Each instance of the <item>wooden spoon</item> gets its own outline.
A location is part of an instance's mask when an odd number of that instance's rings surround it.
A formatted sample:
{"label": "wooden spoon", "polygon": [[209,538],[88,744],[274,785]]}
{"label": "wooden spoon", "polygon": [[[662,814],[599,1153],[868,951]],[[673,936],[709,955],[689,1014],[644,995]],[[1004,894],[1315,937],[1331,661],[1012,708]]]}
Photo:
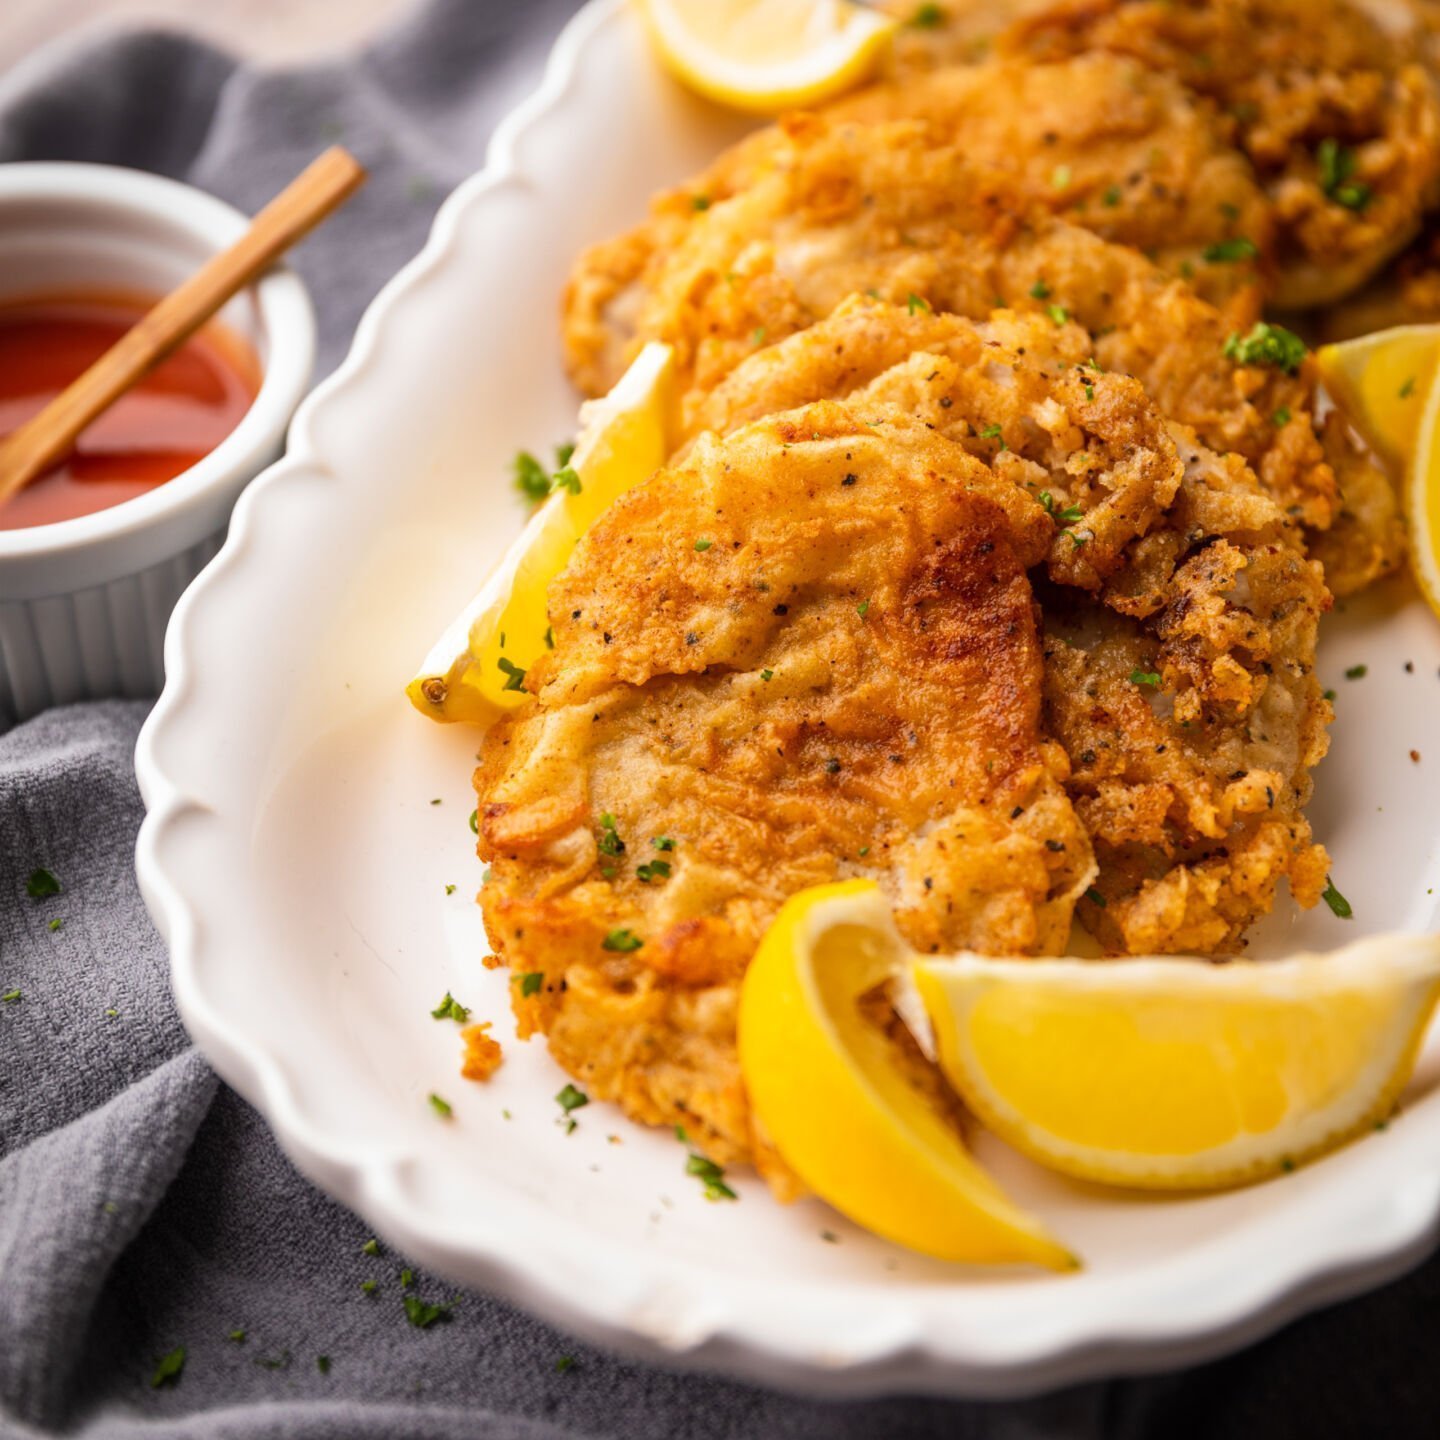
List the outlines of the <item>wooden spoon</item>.
{"label": "wooden spoon", "polygon": [[0,507],[31,480],[70,453],[81,432],[213,316],[227,302],[337,208],[366,180],[366,171],[348,151],[336,145],[322,154],[257,215],[244,235],[159,302],[96,361],[37,414],[0,443]]}

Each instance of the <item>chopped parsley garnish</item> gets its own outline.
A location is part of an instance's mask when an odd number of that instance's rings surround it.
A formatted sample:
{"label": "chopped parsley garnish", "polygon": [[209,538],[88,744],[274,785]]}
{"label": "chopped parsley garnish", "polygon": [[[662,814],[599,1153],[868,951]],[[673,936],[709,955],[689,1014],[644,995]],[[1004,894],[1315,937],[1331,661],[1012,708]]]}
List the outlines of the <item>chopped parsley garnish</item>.
{"label": "chopped parsley garnish", "polygon": [[945,18],[945,12],[940,5],[932,3],[924,3],[918,7],[907,23],[913,27],[925,29],[937,27],[943,23]]}
{"label": "chopped parsley garnish", "polygon": [[998,424],[992,424],[985,427],[978,432],[979,438],[989,439],[1002,437],[1002,427]]}
{"label": "chopped parsley garnish", "polygon": [[553,627],[547,626],[543,639],[547,648],[553,650],[555,646]]}
{"label": "chopped parsley garnish", "polygon": [[1272,416],[1272,422],[1276,428],[1282,428],[1289,423],[1292,417],[1292,413],[1290,409],[1282,406],[1276,410]]}
{"label": "chopped parsley garnish", "polygon": [[49,930],[53,932],[61,929],[63,925],[63,919],[57,917],[51,919],[48,923]]}
{"label": "chopped parsley garnish", "polygon": [[577,447],[574,442],[565,442],[555,445],[554,450],[555,465],[557,470],[565,468],[569,463]]}
{"label": "chopped parsley garnish", "polygon": [[1030,296],[1038,300],[1045,300],[1049,298],[1052,292],[1050,286],[1042,279],[1036,281],[1029,291]]}
{"label": "chopped parsley garnish", "polygon": [[235,1343],[244,1343],[246,1339],[247,1333],[243,1328],[237,1328],[229,1332],[228,1339]]}
{"label": "chopped parsley garnish", "polygon": [[608,932],[602,942],[602,948],[608,951],[623,953],[633,952],[641,948],[643,941],[628,928],[617,928]]}
{"label": "chopped parsley garnish", "polygon": [[408,1294],[402,1297],[407,1318],[412,1325],[418,1328],[428,1328],[438,1321],[449,1318],[455,1302],[447,1302],[435,1304],[422,1301],[419,1297]]}
{"label": "chopped parsley garnish", "polygon": [[863,619],[868,615],[871,603],[869,597],[857,605],[856,610],[859,617]]}
{"label": "chopped parsley garnish", "polygon": [[1323,697],[1326,701],[1333,702],[1337,697],[1337,692],[1333,689],[1327,689],[1322,692]]}
{"label": "chopped parsley garnish", "polygon": [[694,545],[695,550],[702,553],[711,548],[713,543],[710,539],[701,537],[695,540]]}
{"label": "chopped parsley garnish", "polygon": [[152,1388],[178,1383],[186,1362],[186,1346],[180,1345],[159,1360],[150,1382]]}
{"label": "chopped parsley garnish", "polygon": [[22,992],[18,987],[7,992],[0,996],[0,1002],[7,1003],[13,1003],[22,1000]]}
{"label": "chopped parsley garnish", "polygon": [[1102,203],[1108,207],[1115,207],[1119,205],[1122,197],[1122,193],[1120,187],[1116,185],[1111,185],[1103,192]]}
{"label": "chopped parsley garnish", "polygon": [[451,1118],[453,1114],[453,1106],[436,1093],[431,1092],[428,1097],[428,1101],[433,1110],[442,1118]]}
{"label": "chopped parsley garnish", "polygon": [[1052,173],[1051,180],[1052,187],[1058,190],[1068,187],[1072,174],[1071,168],[1067,165],[1058,165]]}
{"label": "chopped parsley garnish", "polygon": [[624,853],[626,848],[625,842],[619,837],[614,816],[608,812],[602,812],[600,819],[600,836],[596,844],[601,854],[615,856]]}
{"label": "chopped parsley garnish", "polygon": [[1283,327],[1260,321],[1243,338],[1236,332],[1230,333],[1223,347],[1224,356],[1246,366],[1270,365],[1290,375],[1297,373],[1307,353],[1305,343],[1296,335]]}
{"label": "chopped parsley garnish", "polygon": [[468,818],[469,827],[473,833],[478,835],[478,810],[472,810]]}
{"label": "chopped parsley garnish", "polygon": [[1371,188],[1362,182],[1350,182],[1358,163],[1355,151],[1342,145],[1332,137],[1321,141],[1316,150],[1316,157],[1321,188],[1326,196],[1345,208],[1359,212],[1365,209],[1372,196]]}
{"label": "chopped parsley garnish", "polygon": [[546,498],[550,492],[550,478],[535,456],[525,451],[519,451],[512,462],[515,487],[527,501],[538,502]]}
{"label": "chopped parsley garnish", "polygon": [[446,884],[444,888],[446,896],[453,895],[457,887],[453,884]]}
{"label": "chopped parsley garnish", "polygon": [[497,667],[508,677],[502,689],[506,691],[523,691],[526,673],[525,669],[516,665],[504,655],[497,660]]}
{"label": "chopped parsley garnish", "polygon": [[1095,398],[1095,392],[1093,383],[1086,382],[1083,387],[1087,402],[1093,402]]}
{"label": "chopped parsley garnish", "polygon": [[699,194],[691,197],[691,203],[692,209],[698,212],[702,212],[708,210],[712,203],[711,199],[708,195]]}
{"label": "chopped parsley garnish", "polygon": [[773,670],[767,668],[762,670],[760,673],[761,682],[768,682],[772,679],[774,674]]}
{"label": "chopped parsley garnish", "polygon": [[470,1009],[456,1002],[448,990],[439,1006],[430,1012],[433,1018],[438,1020],[450,1018],[462,1024],[468,1020],[470,1013]]}
{"label": "chopped parsley garnish", "polygon": [[1416,384],[1416,377],[1412,375],[1406,379],[1397,392],[1397,397],[1401,399],[1408,399],[1414,392]]}
{"label": "chopped parsley garnish", "polygon": [[26,881],[26,893],[33,899],[43,898],[61,893],[61,886],[56,876],[46,868],[36,868]]}
{"label": "chopped parsley garnish", "polygon": [[925,300],[913,292],[908,295],[906,303],[909,314],[913,315],[918,311],[930,312],[931,307]]}
{"label": "chopped parsley garnish", "polygon": [[401,1270],[400,1281],[403,1289],[409,1289],[413,1283],[413,1271],[409,1268],[405,1268]]}
{"label": "chopped parsley garnish", "polygon": [[1059,511],[1052,511],[1053,517],[1057,523],[1064,525],[1073,524],[1082,518],[1084,512],[1078,504],[1072,504]]}
{"label": "chopped parsley garnish", "polygon": [[652,844],[657,850],[664,851],[672,851],[676,849],[677,842],[673,838],[666,836],[652,837]]}
{"label": "chopped parsley garnish", "polygon": [[1145,671],[1138,668],[1133,669],[1129,677],[1131,684],[1155,687],[1160,686],[1161,678],[1159,672]]}
{"label": "chopped parsley garnish", "polygon": [[573,1356],[567,1355],[562,1355],[555,1362],[555,1371],[559,1374],[564,1374],[570,1371],[575,1366],[576,1362]]}
{"label": "chopped parsley garnish", "polygon": [[1327,885],[1321,896],[1336,917],[1344,919],[1352,918],[1353,912],[1351,905],[1346,899],[1335,887],[1332,880],[1327,875]]}
{"label": "chopped parsley garnish", "polygon": [[1092,532],[1070,529],[1065,532],[1075,549],[1079,549],[1093,538]]}
{"label": "chopped parsley garnish", "polygon": [[590,1103],[588,1096],[571,1083],[567,1083],[554,1097],[566,1116],[578,1109],[583,1108]]}
{"label": "chopped parsley garnish", "polygon": [[1107,902],[1101,893],[1095,887],[1091,886],[1085,890],[1085,897],[1099,908],[1106,908]]}
{"label": "chopped parsley garnish", "polygon": [[653,879],[666,879],[670,877],[672,867],[668,861],[656,859],[636,866],[636,877],[643,883],[648,883]]}
{"label": "chopped parsley garnish", "polygon": [[1058,326],[1066,324],[1070,317],[1069,311],[1064,306],[1052,303],[1046,307],[1046,311],[1054,324]]}
{"label": "chopped parsley garnish", "polygon": [[1202,258],[1209,263],[1232,263],[1255,258],[1259,252],[1255,243],[1247,237],[1236,236],[1213,243],[1206,247],[1202,253]]}
{"label": "chopped parsley garnish", "polygon": [[551,487],[552,491],[557,491],[563,489],[574,495],[579,495],[581,491],[581,482],[577,472],[568,465],[559,470],[552,476]]}
{"label": "chopped parsley garnish", "polygon": [[1363,678],[1368,672],[1368,666],[1364,664],[1359,664],[1349,667],[1344,673],[1346,679],[1353,680]]}
{"label": "chopped parsley garnish", "polygon": [[713,1201],[724,1199],[736,1200],[739,1196],[724,1182],[724,1170],[714,1162],[699,1154],[691,1153],[686,1161],[686,1173],[700,1179],[704,1187],[705,1199]]}
{"label": "chopped parsley garnish", "polygon": [[372,1237],[365,1242],[361,1247],[362,1254],[373,1257],[378,1257],[380,1253],[380,1248],[377,1239]]}
{"label": "chopped parsley garnish", "polygon": [[530,997],[540,992],[543,987],[544,979],[544,972],[527,972],[518,977],[522,997]]}

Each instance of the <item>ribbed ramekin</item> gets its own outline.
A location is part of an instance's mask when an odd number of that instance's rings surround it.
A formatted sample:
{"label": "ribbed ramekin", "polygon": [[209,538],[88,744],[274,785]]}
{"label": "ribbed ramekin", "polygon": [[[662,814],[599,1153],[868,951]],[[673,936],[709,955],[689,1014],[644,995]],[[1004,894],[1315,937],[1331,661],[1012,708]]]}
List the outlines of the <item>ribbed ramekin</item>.
{"label": "ribbed ramekin", "polygon": [[[233,504],[246,483],[281,454],[290,418],[308,385],[314,363],[315,323],[308,295],[295,273],[277,268],[227,305],[219,319],[254,347],[263,371],[262,388],[234,431],[196,465],[145,495],[108,509],[54,524],[0,532],[0,728],[52,705],[83,699],[157,694],[163,682],[163,636],[177,597],[220,547]],[[0,300],[60,292],[166,292],[241,234],[248,222],[240,212],[213,197],[169,179],[118,167],[64,163],[0,165]]]}

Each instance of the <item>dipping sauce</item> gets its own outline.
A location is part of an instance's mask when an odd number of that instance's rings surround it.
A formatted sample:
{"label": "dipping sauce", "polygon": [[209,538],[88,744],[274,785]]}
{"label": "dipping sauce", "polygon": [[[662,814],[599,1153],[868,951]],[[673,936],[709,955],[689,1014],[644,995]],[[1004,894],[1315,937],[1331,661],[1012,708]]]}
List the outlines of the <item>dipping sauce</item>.
{"label": "dipping sauce", "polygon": [[[0,506],[0,530],[29,528],[92,513],[145,494],[194,465],[229,435],[253,402],[261,382],[261,369],[252,348],[227,328],[211,321],[84,431],[73,454]],[[8,435],[41,409],[129,329],[155,302],[147,296],[109,294],[45,296],[0,303],[0,436]]]}

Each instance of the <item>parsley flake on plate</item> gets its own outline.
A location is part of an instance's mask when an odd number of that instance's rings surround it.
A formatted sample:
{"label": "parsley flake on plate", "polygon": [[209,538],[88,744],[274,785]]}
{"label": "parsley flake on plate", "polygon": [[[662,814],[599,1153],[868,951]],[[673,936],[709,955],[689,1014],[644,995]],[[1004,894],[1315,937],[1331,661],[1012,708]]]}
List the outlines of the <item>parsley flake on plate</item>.
{"label": "parsley flake on plate", "polygon": [[550,492],[550,478],[535,456],[525,451],[519,451],[512,462],[514,486],[526,501],[537,502],[546,498]]}
{"label": "parsley flake on plate", "polygon": [[567,1083],[554,1097],[567,1117],[575,1110],[586,1107],[590,1102],[589,1097],[572,1083]]}
{"label": "parsley flake on plate", "polygon": [[686,1163],[686,1173],[700,1179],[703,1185],[705,1198],[712,1201],[724,1199],[736,1200],[739,1196],[724,1182],[724,1171],[720,1166],[706,1157],[696,1153],[690,1153]]}
{"label": "parsley flake on plate", "polygon": [[1364,678],[1368,672],[1368,666],[1364,664],[1357,664],[1346,669],[1344,673],[1346,679],[1353,680]]}
{"label": "parsley flake on plate", "polygon": [[450,1119],[453,1115],[453,1106],[436,1093],[431,1092],[428,1097],[428,1102],[434,1111],[442,1118]]}
{"label": "parsley flake on plate", "polygon": [[470,1013],[470,1009],[456,1002],[448,990],[438,1006],[430,1012],[433,1018],[437,1020],[450,1018],[462,1024],[468,1020]]}
{"label": "parsley flake on plate", "polygon": [[379,1241],[373,1237],[368,1239],[361,1247],[362,1254],[373,1257],[377,1257],[380,1253]]}
{"label": "parsley flake on plate", "polygon": [[1325,889],[1322,893],[1322,898],[1337,918],[1348,919],[1353,917],[1353,910],[1349,902],[1335,887],[1331,878],[1327,875],[1327,884]]}

